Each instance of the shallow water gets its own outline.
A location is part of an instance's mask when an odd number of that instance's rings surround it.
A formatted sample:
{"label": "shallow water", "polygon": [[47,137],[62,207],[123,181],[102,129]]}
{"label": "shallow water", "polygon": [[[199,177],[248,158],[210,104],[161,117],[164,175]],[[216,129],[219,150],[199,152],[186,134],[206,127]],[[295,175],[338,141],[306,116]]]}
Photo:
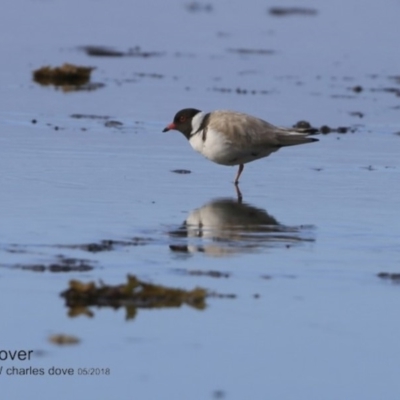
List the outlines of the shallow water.
{"label": "shallow water", "polygon": [[[0,283],[2,328],[0,350],[35,349],[32,361],[0,361],[1,393],[7,398],[25,399],[40,391],[42,399],[81,397],[157,399],[161,398],[298,399],[378,398],[397,399],[400,320],[395,308],[400,292],[396,283],[376,277],[379,272],[399,272],[400,251],[399,190],[399,58],[396,44],[398,5],[388,0],[378,5],[359,1],[299,4],[316,9],[317,15],[270,16],[266,10],[277,4],[261,2],[120,2],[117,9],[111,2],[5,1],[0,18],[0,46],[6,63],[0,73],[1,90],[0,103]],[[315,126],[350,127],[355,133],[319,135],[319,143],[280,150],[269,158],[245,165],[240,188],[244,201],[239,202],[232,182],[237,169],[214,165],[192,151],[179,132],[160,133],[178,109],[193,106],[207,111],[220,108],[249,112],[282,126],[306,119]],[[200,311],[191,307],[138,309],[135,318],[128,320],[125,308],[91,307],[92,317],[82,315],[72,318],[60,294],[72,279],[116,285],[123,283],[129,273],[151,283],[186,289],[198,287],[234,297],[207,297],[207,307]],[[32,71],[44,65],[59,65],[65,62],[96,67],[91,82],[106,84],[97,90],[68,92],[35,84],[31,79]],[[123,52],[138,45],[143,52],[158,53],[150,56],[90,57],[80,47],[88,45],[111,46]],[[76,336],[82,341],[76,345],[55,346],[47,339],[56,332]],[[45,368],[46,376],[6,376],[6,368]],[[90,268],[56,272],[51,267],[67,258]],[[110,375],[77,376],[79,367],[110,368]],[[76,376],[49,376],[50,367],[73,368]],[[87,251],[105,243],[113,243],[111,250]],[[371,26],[371,19],[379,21],[379,29]],[[190,170],[186,175],[174,170]]]}

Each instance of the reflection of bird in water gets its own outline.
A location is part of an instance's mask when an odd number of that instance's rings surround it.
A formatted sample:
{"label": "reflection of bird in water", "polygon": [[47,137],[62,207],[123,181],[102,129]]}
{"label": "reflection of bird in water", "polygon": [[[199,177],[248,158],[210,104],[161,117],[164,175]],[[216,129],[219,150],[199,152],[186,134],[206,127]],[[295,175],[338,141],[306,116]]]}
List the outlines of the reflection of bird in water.
{"label": "reflection of bird in water", "polygon": [[252,252],[262,247],[274,247],[293,244],[297,242],[310,241],[309,238],[302,237],[305,229],[301,227],[290,227],[282,225],[264,210],[234,199],[217,199],[191,212],[181,227],[177,230],[170,232],[170,236],[177,239],[169,248],[175,252],[204,252],[209,255],[220,256],[244,252]]}

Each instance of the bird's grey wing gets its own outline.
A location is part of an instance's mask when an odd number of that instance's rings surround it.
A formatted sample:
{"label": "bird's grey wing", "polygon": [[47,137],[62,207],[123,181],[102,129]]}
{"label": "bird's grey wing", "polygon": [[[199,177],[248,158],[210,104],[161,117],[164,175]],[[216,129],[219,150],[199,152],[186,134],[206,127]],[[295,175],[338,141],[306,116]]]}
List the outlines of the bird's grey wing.
{"label": "bird's grey wing", "polygon": [[280,146],[277,134],[281,129],[260,119],[246,114],[227,111],[215,111],[213,120],[209,128],[219,132],[226,132],[225,137],[227,142],[231,142],[232,146],[241,148],[262,147],[271,147]]}
{"label": "bird's grey wing", "polygon": [[247,148],[266,149],[274,151],[283,146],[302,144],[319,140],[308,137],[310,132],[306,130],[289,129],[275,126],[263,120],[246,114],[229,111],[215,111],[213,121],[210,128],[220,132],[227,132],[226,136],[226,140],[233,147],[240,149]]}

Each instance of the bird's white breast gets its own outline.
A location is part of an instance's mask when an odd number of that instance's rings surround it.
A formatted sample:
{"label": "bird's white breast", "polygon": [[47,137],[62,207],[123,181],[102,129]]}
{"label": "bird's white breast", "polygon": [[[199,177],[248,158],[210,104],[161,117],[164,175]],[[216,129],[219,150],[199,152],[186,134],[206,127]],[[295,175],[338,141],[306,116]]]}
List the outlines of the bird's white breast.
{"label": "bird's white breast", "polygon": [[191,136],[189,141],[193,149],[197,151],[210,160],[218,164],[231,166],[240,164],[244,164],[267,156],[278,149],[276,148],[266,148],[242,147],[237,144],[226,135],[210,128],[206,128]]}
{"label": "bird's white breast", "polygon": [[216,163],[224,165],[236,165],[236,162],[232,162],[235,158],[235,154],[233,153],[231,148],[230,141],[221,133],[208,128],[205,128],[192,136],[189,141],[193,149],[197,151],[210,160]]}

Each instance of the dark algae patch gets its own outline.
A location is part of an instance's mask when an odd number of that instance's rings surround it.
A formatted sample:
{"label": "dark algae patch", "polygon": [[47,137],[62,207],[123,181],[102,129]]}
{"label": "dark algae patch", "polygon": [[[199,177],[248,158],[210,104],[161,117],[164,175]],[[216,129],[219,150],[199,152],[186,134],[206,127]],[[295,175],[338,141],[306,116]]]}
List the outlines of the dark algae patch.
{"label": "dark algae patch", "polygon": [[213,11],[213,7],[211,3],[204,3],[195,1],[191,1],[191,2],[185,4],[185,6],[186,10],[193,13],[200,12],[211,12]]}
{"label": "dark algae patch", "polygon": [[156,73],[149,73],[139,72],[141,73],[137,73],[133,74],[135,75],[142,78],[149,78],[160,79],[164,78],[164,75]]}
{"label": "dark algae patch", "polygon": [[103,46],[84,46],[80,48],[89,56],[106,57],[123,57],[127,55],[127,52],[116,50],[112,48]]}
{"label": "dark algae patch", "polygon": [[96,242],[84,244],[68,245],[64,245],[56,246],[61,248],[78,249],[92,253],[112,251],[115,250],[119,247],[139,246],[149,244],[152,240],[151,238],[135,237],[131,239],[123,241],[124,240],[110,240],[112,239],[101,240],[100,242]]}
{"label": "dark algae patch", "polygon": [[170,171],[177,174],[190,174],[191,172],[190,170],[182,169],[178,169]]}
{"label": "dark algae patch", "polygon": [[268,11],[270,15],[280,17],[297,15],[300,16],[314,16],[318,13],[316,9],[301,7],[283,7],[278,6],[274,7],[270,7]]}
{"label": "dark algae patch", "polygon": [[385,280],[393,282],[393,283],[400,284],[400,273],[392,273],[386,272],[382,272],[377,274],[377,277]]}
{"label": "dark algae patch", "polygon": [[250,94],[253,95],[265,95],[271,93],[267,90],[259,90],[236,87],[238,88],[215,87],[211,87],[213,88],[209,89],[215,92],[226,93],[230,93],[242,95]]}
{"label": "dark algae patch", "polygon": [[238,54],[243,55],[270,55],[275,54],[275,51],[274,50],[266,49],[259,49],[241,48],[231,48],[227,50],[229,52]]}
{"label": "dark algae patch", "polygon": [[93,270],[94,268],[91,261],[61,256],[59,256],[57,261],[49,264],[40,263],[34,264],[18,264],[13,267],[15,268],[25,270],[29,270],[35,272],[51,272],[55,273],[60,272],[85,272]]}
{"label": "dark algae patch", "polygon": [[228,278],[232,275],[230,273],[213,270],[193,270],[177,269],[177,271],[188,275],[195,276],[205,276],[215,278]]}
{"label": "dark algae patch", "polygon": [[98,284],[91,282],[86,283],[76,280],[70,280],[68,289],[61,293],[61,297],[65,299],[67,307],[70,309],[70,316],[79,314],[76,311],[81,309],[80,313],[88,307],[94,306],[101,307],[111,307],[117,309],[125,306],[127,314],[127,319],[131,319],[135,317],[138,308],[162,308],[179,307],[186,305],[201,310],[205,309],[207,292],[205,289],[197,287],[188,291],[149,283],[139,280],[135,275],[128,275],[126,283],[119,285],[107,285],[101,282]]}
{"label": "dark algae patch", "polygon": [[111,118],[108,116],[100,115],[88,114],[84,114],[74,113],[76,114],[71,114],[70,117],[76,119],[81,119],[98,120],[108,120]]}
{"label": "dark algae patch", "polygon": [[163,54],[161,52],[151,51],[145,51],[140,48],[140,46],[136,46],[125,51],[116,50],[110,47],[91,45],[83,46],[79,48],[84,51],[88,56],[99,57],[139,57],[146,58],[150,57],[159,56]]}

